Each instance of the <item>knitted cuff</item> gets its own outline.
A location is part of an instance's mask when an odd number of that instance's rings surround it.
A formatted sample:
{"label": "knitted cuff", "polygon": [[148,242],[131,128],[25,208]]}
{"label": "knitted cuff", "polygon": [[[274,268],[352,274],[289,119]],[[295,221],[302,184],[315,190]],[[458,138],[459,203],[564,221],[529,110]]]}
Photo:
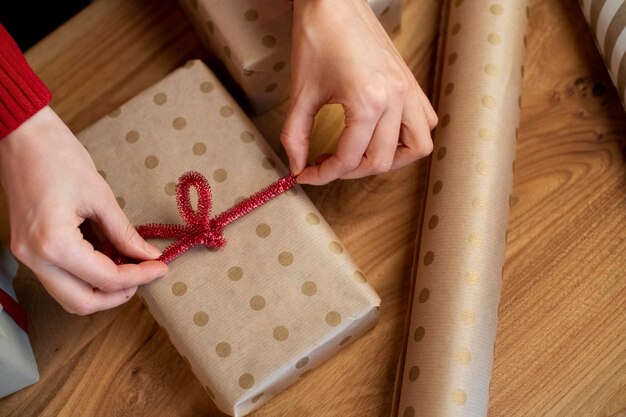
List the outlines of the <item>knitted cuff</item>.
{"label": "knitted cuff", "polygon": [[26,61],[19,48],[12,38],[0,23],[0,139],[5,137],[33,115],[48,104],[51,99],[51,94],[45,85],[35,74]]}

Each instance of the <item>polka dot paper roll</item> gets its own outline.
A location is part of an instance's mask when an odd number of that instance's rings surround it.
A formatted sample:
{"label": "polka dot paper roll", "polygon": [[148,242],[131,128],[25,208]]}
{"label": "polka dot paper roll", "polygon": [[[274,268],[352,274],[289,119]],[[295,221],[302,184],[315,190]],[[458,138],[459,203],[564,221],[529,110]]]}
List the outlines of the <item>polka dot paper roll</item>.
{"label": "polka dot paper roll", "polygon": [[626,109],[626,0],[578,0],[581,6],[586,20],[592,31],[598,47],[603,57],[610,74],[612,80],[617,89],[618,95]]}
{"label": "polka dot paper roll", "polygon": [[[259,113],[269,110],[289,97],[290,85],[292,2],[284,0],[179,0],[203,42],[224,63],[234,80],[241,86],[254,110]],[[391,33],[399,28],[401,18],[402,0],[369,0],[369,4],[387,31]]]}
{"label": "polka dot paper roll", "polygon": [[431,158],[422,229],[414,264],[414,278],[404,357],[398,375],[396,414],[401,417],[485,417],[487,413],[502,272],[506,246],[506,238],[519,112],[525,32],[527,25],[527,1],[487,1],[453,0],[444,6],[444,29],[440,50],[440,67],[438,79],[438,113],[440,122],[435,133],[434,150]]}
{"label": "polka dot paper roll", "polygon": [[[213,251],[201,246],[189,250],[170,264],[169,275],[139,289],[139,294],[218,407],[226,413],[241,417],[264,403],[373,327],[377,320],[380,300],[336,236],[301,189],[296,187],[233,223],[224,230],[225,248]],[[213,216],[289,173],[249,120],[208,69],[199,60],[191,62],[79,134],[79,138],[90,152],[99,171],[109,184],[132,224],[159,223],[182,223],[176,204],[175,189],[177,178],[186,171],[200,171],[208,180],[212,190]],[[169,242],[153,240],[163,248]]]}

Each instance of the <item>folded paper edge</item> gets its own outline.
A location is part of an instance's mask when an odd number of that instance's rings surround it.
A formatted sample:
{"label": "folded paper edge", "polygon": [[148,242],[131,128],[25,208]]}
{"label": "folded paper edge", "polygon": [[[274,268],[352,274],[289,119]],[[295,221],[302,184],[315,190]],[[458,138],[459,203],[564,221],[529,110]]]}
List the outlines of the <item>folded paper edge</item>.
{"label": "folded paper edge", "polygon": [[[353,343],[354,343],[376,327],[380,316],[380,304],[376,303],[358,317],[350,317],[351,323],[335,333],[324,342],[313,349],[296,358],[315,356],[315,352],[326,351],[324,354],[320,355],[316,363],[301,372],[295,369],[295,361],[286,364],[275,372],[286,376],[280,380],[272,378],[277,382],[263,385],[262,384],[254,391],[241,398],[233,407],[233,417],[242,417],[256,410],[274,398],[274,396],[269,396],[263,401],[259,401],[252,407],[245,408],[244,404],[252,399],[257,395],[271,390],[271,387],[279,385],[285,379],[289,380],[300,374],[293,381],[288,383],[281,389],[277,390],[276,394],[280,394],[296,384],[304,374],[320,367]],[[342,344],[340,343],[346,339],[347,335],[351,336],[349,342]],[[337,347],[332,348],[333,344]]]}

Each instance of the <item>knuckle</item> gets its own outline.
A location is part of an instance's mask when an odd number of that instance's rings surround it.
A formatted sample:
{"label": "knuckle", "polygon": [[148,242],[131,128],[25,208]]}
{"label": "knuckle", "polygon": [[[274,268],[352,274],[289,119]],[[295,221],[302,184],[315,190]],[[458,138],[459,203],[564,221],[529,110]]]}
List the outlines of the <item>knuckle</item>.
{"label": "knuckle", "polygon": [[113,292],[123,289],[123,285],[121,281],[113,278],[109,278],[101,282],[98,286],[98,288],[104,292],[110,293]]}
{"label": "knuckle", "polygon": [[389,171],[391,168],[393,162],[394,161],[381,158],[377,158],[371,161],[371,170],[376,174],[381,174]]}
{"label": "knuckle", "polygon": [[434,146],[431,138],[430,137],[421,141],[420,140],[419,145],[416,149],[415,153],[416,157],[421,158],[422,158],[431,154],[433,150]]}
{"label": "knuckle", "polygon": [[34,251],[43,258],[49,260],[54,260],[58,259],[62,256],[65,246],[62,238],[57,235],[51,227],[44,226],[40,228],[35,232],[34,232],[31,240]]}
{"label": "knuckle", "polygon": [[361,99],[362,111],[365,115],[365,117],[374,117],[383,112],[386,107],[388,100],[388,92],[387,88],[372,85],[368,87],[363,91],[363,95]]}
{"label": "knuckle", "polygon": [[81,316],[85,316],[93,313],[99,310],[98,309],[91,299],[82,299],[75,302],[69,305],[63,307],[70,313],[75,314]]}
{"label": "knuckle", "polygon": [[400,77],[393,77],[390,82],[390,87],[392,95],[395,99],[407,97],[406,96],[410,90],[411,82],[404,77],[398,76]]}
{"label": "knuckle", "polygon": [[283,130],[280,134],[280,140],[283,145],[283,146],[287,146],[295,142],[295,138],[289,133]]}
{"label": "knuckle", "polygon": [[428,106],[429,107],[424,107],[423,112],[430,130],[433,130],[437,125],[439,121],[438,117],[436,113],[432,107]]}
{"label": "knuckle", "polygon": [[126,223],[117,229],[117,241],[122,245],[128,245],[132,244],[135,240],[137,236],[137,232],[130,223]]}
{"label": "knuckle", "polygon": [[31,252],[28,245],[23,240],[19,239],[12,239],[10,243],[10,249],[14,256],[20,261],[26,263],[30,256]]}
{"label": "knuckle", "polygon": [[125,241],[129,242],[133,242],[138,236],[138,234],[136,230],[130,223],[126,223],[126,225],[123,229],[123,236]]}
{"label": "knuckle", "polygon": [[432,130],[438,125],[439,121],[439,119],[437,115],[433,110],[431,114],[428,118],[428,124],[430,129]]}
{"label": "knuckle", "polygon": [[339,160],[340,168],[344,173],[351,171],[355,169],[359,166],[361,160],[360,156],[356,155],[351,155]]}

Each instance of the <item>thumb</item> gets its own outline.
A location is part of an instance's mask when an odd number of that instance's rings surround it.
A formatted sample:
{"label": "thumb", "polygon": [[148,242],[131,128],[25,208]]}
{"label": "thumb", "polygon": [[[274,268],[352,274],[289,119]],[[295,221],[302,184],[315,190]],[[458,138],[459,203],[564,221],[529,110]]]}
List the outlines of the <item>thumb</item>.
{"label": "thumb", "polygon": [[303,94],[292,98],[292,103],[287,115],[280,137],[281,141],[289,159],[291,173],[298,175],[305,168],[309,149],[309,138],[313,127],[315,116],[322,106]]}
{"label": "thumb", "polygon": [[120,253],[134,259],[143,260],[150,260],[155,259],[161,255],[161,251],[157,248],[145,241],[131,224],[113,196],[101,199],[101,203],[95,208],[95,220],[100,226],[103,233],[109,241]]}

